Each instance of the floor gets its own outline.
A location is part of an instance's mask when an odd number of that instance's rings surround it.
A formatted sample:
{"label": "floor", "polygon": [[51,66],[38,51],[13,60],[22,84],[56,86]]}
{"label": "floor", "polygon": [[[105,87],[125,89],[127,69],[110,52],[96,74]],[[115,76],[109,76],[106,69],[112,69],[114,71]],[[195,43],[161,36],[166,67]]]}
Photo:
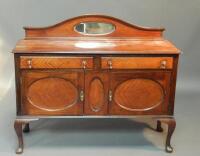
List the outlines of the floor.
{"label": "floor", "polygon": [[[57,155],[80,156],[86,155],[105,156],[115,155],[116,156],[142,155],[151,156],[169,155],[174,156],[200,156],[200,135],[197,133],[200,132],[200,126],[199,122],[200,116],[200,106],[199,102],[200,92],[199,90],[181,90],[180,87],[177,91],[176,100],[175,115],[177,122],[177,127],[172,138],[172,144],[174,148],[174,152],[170,154],[164,152],[164,146],[166,135],[166,126],[163,126],[165,131],[161,133],[154,131],[156,124],[154,121],[149,120],[141,121],[143,120],[121,119],[64,119],[60,120],[56,119],[44,119],[31,123],[31,132],[27,134],[24,134],[25,149],[22,155],[26,156],[44,155],[53,156]],[[14,151],[16,147],[17,139],[13,127],[13,122],[15,118],[15,104],[14,99],[8,97],[15,97],[14,92],[8,92],[5,98],[1,101],[0,124],[0,156],[6,156],[15,155]]]}

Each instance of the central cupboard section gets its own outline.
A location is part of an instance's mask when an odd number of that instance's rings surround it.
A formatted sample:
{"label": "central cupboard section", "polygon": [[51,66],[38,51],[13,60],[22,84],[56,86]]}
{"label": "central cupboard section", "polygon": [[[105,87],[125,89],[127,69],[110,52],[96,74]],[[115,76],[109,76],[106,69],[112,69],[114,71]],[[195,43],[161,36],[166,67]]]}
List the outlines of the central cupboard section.
{"label": "central cupboard section", "polygon": [[50,56],[20,56],[20,63],[21,73],[22,81],[21,79],[22,86],[21,91],[23,96],[21,98],[22,104],[21,108],[23,108],[20,113],[23,115],[67,115],[142,115],[140,114],[150,115],[154,114],[161,115],[168,114],[169,96],[170,92],[169,88],[171,75],[171,71],[173,64],[173,57],[143,57],[139,56],[129,57],[110,57],[98,56],[97,58],[89,57],[71,57],[62,56],[58,57]]}

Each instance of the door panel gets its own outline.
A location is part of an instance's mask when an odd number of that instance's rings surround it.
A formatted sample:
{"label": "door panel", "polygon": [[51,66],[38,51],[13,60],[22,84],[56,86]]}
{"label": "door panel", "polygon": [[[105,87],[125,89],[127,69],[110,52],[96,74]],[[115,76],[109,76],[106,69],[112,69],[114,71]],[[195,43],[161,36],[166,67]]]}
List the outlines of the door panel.
{"label": "door panel", "polygon": [[21,112],[25,115],[78,115],[82,114],[83,110],[83,104],[79,98],[80,91],[84,88],[84,76],[82,72],[57,72],[51,71],[47,72],[37,71],[22,71],[22,80],[23,86],[22,90],[23,112]]}
{"label": "door panel", "polygon": [[[162,86],[158,83],[154,81],[149,79],[134,78],[125,81],[118,85],[115,90],[114,97],[115,102],[122,108],[132,111],[139,111],[148,110],[153,108],[157,106],[164,101],[164,92]],[[134,105],[132,104],[133,102],[134,100]]]}
{"label": "door panel", "polygon": [[108,113],[108,94],[109,74],[106,72],[94,72],[96,71],[91,72],[87,71],[85,77],[85,91],[86,95],[84,107],[84,114],[91,115],[104,115]]}
{"label": "door panel", "polygon": [[113,99],[112,97],[112,102],[110,102],[109,113],[112,114],[118,115],[122,114],[126,115],[153,115],[158,114],[162,115],[168,113],[169,91],[170,80],[171,72],[168,71],[164,72],[159,71],[159,72],[155,71],[147,72],[141,71],[135,72],[124,72],[118,73],[112,72],[111,75],[111,88]]}

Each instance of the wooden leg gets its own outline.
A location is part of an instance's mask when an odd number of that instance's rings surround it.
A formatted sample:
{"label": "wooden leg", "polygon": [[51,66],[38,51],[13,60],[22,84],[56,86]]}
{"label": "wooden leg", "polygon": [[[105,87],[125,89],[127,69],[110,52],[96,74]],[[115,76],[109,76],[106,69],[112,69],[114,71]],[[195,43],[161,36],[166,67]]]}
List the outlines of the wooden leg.
{"label": "wooden leg", "polygon": [[[24,144],[23,143],[23,131],[25,132],[29,132],[30,131],[29,124],[30,122],[39,120],[39,118],[26,118],[28,119],[24,118],[17,118],[14,123],[14,127],[18,138],[18,146],[16,150],[16,154],[20,154],[23,153]],[[24,130],[23,129],[23,125],[25,125]]]}
{"label": "wooden leg", "polygon": [[170,142],[171,140],[171,138],[176,126],[176,122],[175,119],[171,118],[167,119],[159,119],[160,121],[168,125],[168,129],[166,141],[165,149],[167,153],[172,153],[173,151],[173,147],[172,147]]}
{"label": "wooden leg", "polygon": [[161,121],[159,120],[157,120],[157,126],[156,131],[159,132],[163,132],[163,129],[161,125]]}
{"label": "wooden leg", "polygon": [[18,146],[16,150],[16,154],[21,154],[23,151],[23,138],[22,129],[23,123],[16,120],[14,124],[14,126],[18,139]]}
{"label": "wooden leg", "polygon": [[26,133],[30,132],[30,128],[29,123],[26,123],[24,127],[23,132]]}

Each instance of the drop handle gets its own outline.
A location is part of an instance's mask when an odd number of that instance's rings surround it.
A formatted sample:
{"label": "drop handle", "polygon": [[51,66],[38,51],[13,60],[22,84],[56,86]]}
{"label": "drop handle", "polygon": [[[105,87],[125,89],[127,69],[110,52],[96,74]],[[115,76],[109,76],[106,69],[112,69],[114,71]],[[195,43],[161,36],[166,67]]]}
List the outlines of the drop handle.
{"label": "drop handle", "polygon": [[29,59],[27,60],[28,68],[32,68],[32,59]]}
{"label": "drop handle", "polygon": [[83,59],[82,64],[83,69],[86,69],[87,63],[87,62],[88,61],[84,60]]}
{"label": "drop handle", "polygon": [[166,60],[162,60],[160,63],[160,68],[162,69],[166,69],[167,63],[167,61]]}
{"label": "drop handle", "polygon": [[109,68],[110,69],[114,68],[112,66],[112,60],[108,60],[108,63],[107,61]]}
{"label": "drop handle", "polygon": [[80,101],[83,102],[84,100],[84,91],[82,89],[80,92]]}
{"label": "drop handle", "polygon": [[109,93],[109,102],[112,102],[112,97],[113,99],[112,92],[110,89],[108,95]]}

